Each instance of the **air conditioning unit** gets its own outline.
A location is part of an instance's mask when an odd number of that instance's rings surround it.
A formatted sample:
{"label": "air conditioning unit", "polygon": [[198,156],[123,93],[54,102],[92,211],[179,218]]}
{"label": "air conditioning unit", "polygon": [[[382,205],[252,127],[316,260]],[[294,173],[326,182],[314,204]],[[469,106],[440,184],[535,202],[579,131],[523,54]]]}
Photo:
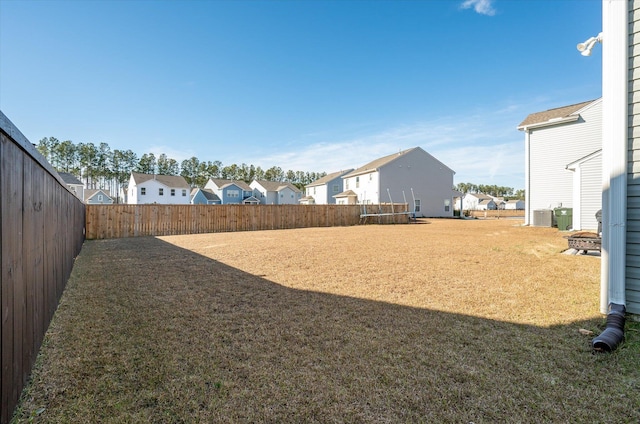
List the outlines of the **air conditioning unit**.
{"label": "air conditioning unit", "polygon": [[542,227],[553,227],[553,211],[545,209],[543,210],[534,210],[533,217],[533,226]]}

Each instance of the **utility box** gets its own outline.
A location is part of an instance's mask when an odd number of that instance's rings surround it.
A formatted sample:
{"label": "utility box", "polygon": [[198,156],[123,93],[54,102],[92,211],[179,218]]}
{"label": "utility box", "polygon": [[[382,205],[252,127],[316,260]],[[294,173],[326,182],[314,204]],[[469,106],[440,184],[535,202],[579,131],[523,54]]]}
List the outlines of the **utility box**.
{"label": "utility box", "polygon": [[572,227],[572,208],[554,208],[554,213],[556,220],[558,229],[561,231],[569,231]]}
{"label": "utility box", "polygon": [[544,209],[542,210],[534,210],[533,219],[533,226],[542,227],[552,227],[553,223],[553,211],[549,209]]}

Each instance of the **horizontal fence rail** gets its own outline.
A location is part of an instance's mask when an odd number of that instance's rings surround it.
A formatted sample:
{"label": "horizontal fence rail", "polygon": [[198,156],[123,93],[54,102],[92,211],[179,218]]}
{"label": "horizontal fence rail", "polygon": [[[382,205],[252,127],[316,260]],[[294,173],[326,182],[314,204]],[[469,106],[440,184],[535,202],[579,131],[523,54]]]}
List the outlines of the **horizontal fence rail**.
{"label": "horizontal fence rail", "polygon": [[[361,223],[362,205],[166,205],[149,204],[145,205],[86,205],[86,239],[102,239],[147,236],[157,236],[221,232],[249,231],[314,227],[349,226]],[[381,214],[379,219],[369,221],[377,223],[407,223],[406,204],[390,205],[367,205],[367,214],[376,211]],[[393,211],[397,215],[382,215]]]}

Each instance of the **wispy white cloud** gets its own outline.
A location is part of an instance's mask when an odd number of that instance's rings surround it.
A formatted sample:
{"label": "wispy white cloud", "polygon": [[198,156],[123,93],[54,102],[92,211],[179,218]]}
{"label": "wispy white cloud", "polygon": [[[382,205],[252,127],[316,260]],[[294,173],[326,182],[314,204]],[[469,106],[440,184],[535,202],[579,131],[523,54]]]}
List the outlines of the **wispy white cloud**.
{"label": "wispy white cloud", "polygon": [[375,159],[404,149],[420,146],[456,172],[454,182],[469,182],[477,184],[492,184],[517,188],[524,187],[524,136],[515,128],[522,118],[519,106],[513,105],[492,110],[440,118],[408,124],[356,136],[336,136],[312,143],[301,143],[303,147],[262,156],[245,157],[244,161],[266,168],[276,165],[286,170],[324,171],[329,172],[360,167]]}
{"label": "wispy white cloud", "polygon": [[473,8],[477,13],[490,16],[493,16],[497,13],[493,6],[493,0],[466,0],[461,4],[461,8],[466,9]]}

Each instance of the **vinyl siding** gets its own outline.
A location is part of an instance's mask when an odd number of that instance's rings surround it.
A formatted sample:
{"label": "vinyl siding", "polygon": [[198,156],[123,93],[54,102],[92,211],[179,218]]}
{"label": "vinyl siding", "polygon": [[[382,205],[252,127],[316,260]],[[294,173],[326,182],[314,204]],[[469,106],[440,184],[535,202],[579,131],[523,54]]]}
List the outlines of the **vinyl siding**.
{"label": "vinyl siding", "polygon": [[581,118],[577,122],[530,130],[530,155],[529,159],[530,167],[530,188],[529,192],[530,206],[528,212],[528,222],[533,223],[534,211],[540,209],[552,209],[560,206],[573,208],[573,173],[566,169],[567,165],[596,151],[601,148],[602,126],[602,112],[601,101],[589,106],[580,114]]}
{"label": "vinyl siding", "polygon": [[[394,203],[404,202],[405,197],[409,205],[409,209],[413,210],[412,188],[414,197],[421,201],[421,211],[416,216],[433,217],[453,217],[453,186],[454,172],[428,153],[419,148],[381,167],[379,184],[381,198],[386,200],[389,196],[387,190],[388,188]],[[449,208],[445,211],[445,201],[449,201]]]}
{"label": "vinyl siding", "polygon": [[627,311],[633,313],[640,314],[640,1],[636,0],[630,4],[630,23],[629,34],[630,38],[629,57],[629,149],[628,156],[629,160],[628,175],[627,197],[626,270],[626,291]]}
{"label": "vinyl siding", "polygon": [[602,207],[602,156],[598,155],[581,165],[581,178],[580,197],[582,201],[580,212],[581,226],[581,230],[591,230],[596,231],[598,227],[598,223],[595,215]]}

